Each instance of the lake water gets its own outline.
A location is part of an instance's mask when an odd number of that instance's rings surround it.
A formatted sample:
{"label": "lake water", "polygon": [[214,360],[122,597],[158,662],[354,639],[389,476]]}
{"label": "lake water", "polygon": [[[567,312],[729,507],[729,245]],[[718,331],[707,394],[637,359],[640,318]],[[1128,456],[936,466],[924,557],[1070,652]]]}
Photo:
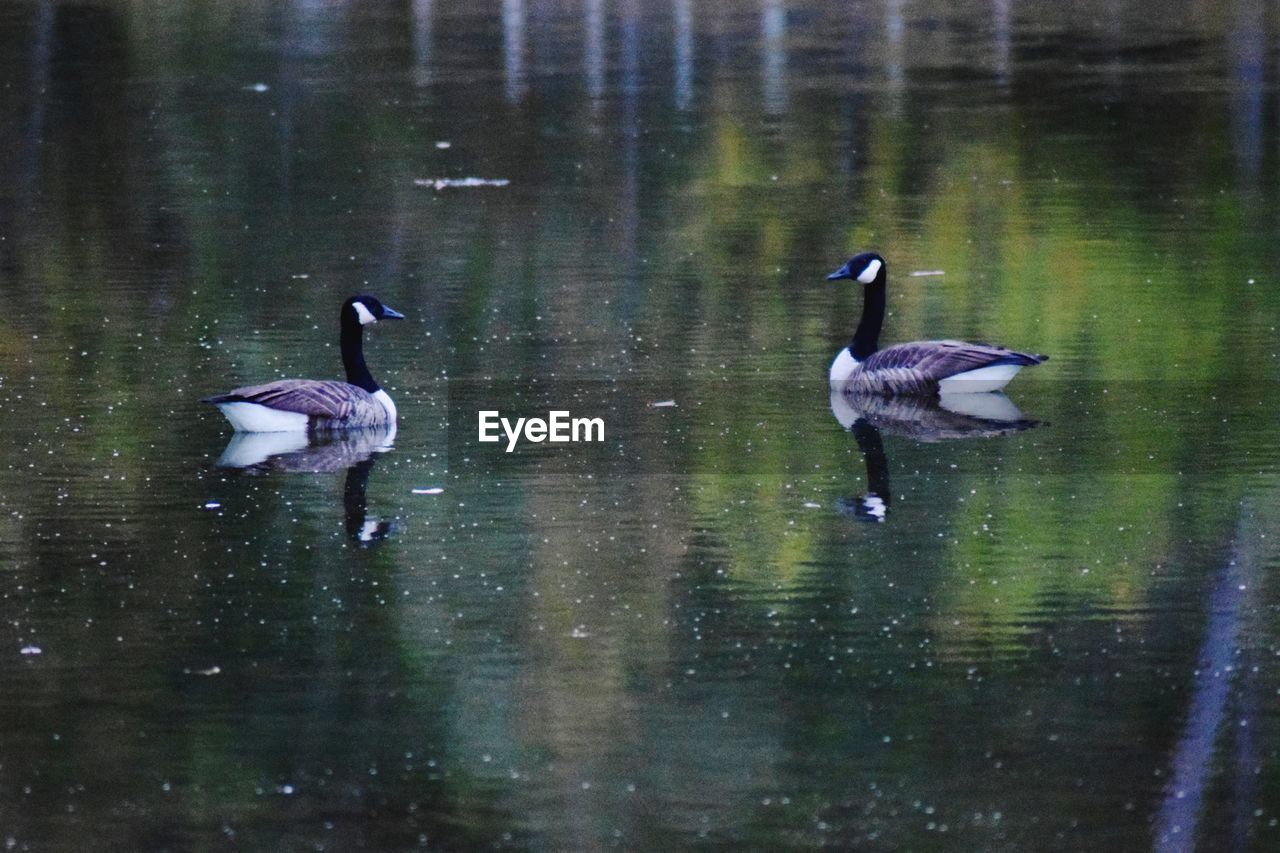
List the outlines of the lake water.
{"label": "lake water", "polygon": [[[1263,1],[1130,3],[543,0],[249,3],[4,3],[0,14],[0,684],[0,839],[16,850],[150,849],[803,848],[1042,850],[1277,849],[1280,813],[1280,383],[1280,19]],[[861,310],[856,285],[823,281],[852,252],[873,247],[889,260],[887,342],[945,337],[991,340],[1053,356],[1008,387],[1028,429],[945,440],[886,427],[849,432],[831,412],[825,372]],[[369,290],[409,317],[366,335],[371,368],[400,406],[400,429],[386,453],[351,439],[236,469],[227,422],[200,397],[279,376],[341,377],[334,319],[343,298]],[[552,407],[606,420],[604,443],[503,449],[474,442],[477,410],[540,415]],[[509,185],[437,188],[433,181],[468,177]]]}

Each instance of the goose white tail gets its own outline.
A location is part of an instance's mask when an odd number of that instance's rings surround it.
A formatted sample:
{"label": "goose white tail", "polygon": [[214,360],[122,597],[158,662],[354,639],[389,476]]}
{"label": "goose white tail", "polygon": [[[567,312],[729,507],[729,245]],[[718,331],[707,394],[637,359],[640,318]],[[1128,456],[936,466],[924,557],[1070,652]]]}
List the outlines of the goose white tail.
{"label": "goose white tail", "polygon": [[939,390],[941,394],[958,394],[981,393],[1001,390],[1022,369],[1023,365],[1015,364],[997,364],[953,375],[940,381]]}
{"label": "goose white tail", "polygon": [[305,432],[308,428],[309,418],[304,414],[274,409],[260,404],[241,401],[216,403],[219,409],[238,432],[259,433],[286,432]]}

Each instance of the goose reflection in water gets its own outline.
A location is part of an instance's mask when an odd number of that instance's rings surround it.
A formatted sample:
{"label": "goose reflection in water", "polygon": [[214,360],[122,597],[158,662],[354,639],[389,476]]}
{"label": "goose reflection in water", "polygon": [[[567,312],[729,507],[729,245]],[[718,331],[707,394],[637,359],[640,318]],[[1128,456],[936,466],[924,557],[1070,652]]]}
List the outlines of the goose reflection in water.
{"label": "goose reflection in water", "polygon": [[866,464],[868,491],[861,496],[837,499],[836,507],[842,514],[873,523],[883,523],[886,519],[891,501],[888,464],[881,433],[905,437],[921,442],[936,442],[968,438],[991,438],[1031,429],[1039,425],[1039,421],[1026,418],[1008,397],[1000,393],[944,394],[936,398],[860,395],[834,390],[830,398],[832,413],[841,426],[853,433]]}
{"label": "goose reflection in water", "polygon": [[260,433],[235,433],[217,462],[220,467],[243,469],[251,472],[326,473],[346,472],[343,494],[345,529],[351,540],[365,547],[390,537],[396,532],[396,520],[368,516],[366,491],[368,479],[378,455],[391,450],[396,436],[396,424],[390,423],[380,427],[314,434],[298,432]]}

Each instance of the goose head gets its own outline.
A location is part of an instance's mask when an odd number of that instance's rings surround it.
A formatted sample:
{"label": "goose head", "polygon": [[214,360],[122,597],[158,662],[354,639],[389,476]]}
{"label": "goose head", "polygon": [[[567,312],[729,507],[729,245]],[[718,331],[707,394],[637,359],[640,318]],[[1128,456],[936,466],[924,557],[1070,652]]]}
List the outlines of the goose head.
{"label": "goose head", "polygon": [[404,315],[384,304],[374,296],[367,294],[360,294],[349,298],[343,305],[341,312],[341,320],[344,325],[362,326],[372,324],[384,319],[404,319]]}
{"label": "goose head", "polygon": [[854,279],[863,284],[870,284],[885,275],[885,263],[883,257],[873,252],[866,252],[855,255],[851,258],[840,268],[827,276],[828,281],[847,279]]}

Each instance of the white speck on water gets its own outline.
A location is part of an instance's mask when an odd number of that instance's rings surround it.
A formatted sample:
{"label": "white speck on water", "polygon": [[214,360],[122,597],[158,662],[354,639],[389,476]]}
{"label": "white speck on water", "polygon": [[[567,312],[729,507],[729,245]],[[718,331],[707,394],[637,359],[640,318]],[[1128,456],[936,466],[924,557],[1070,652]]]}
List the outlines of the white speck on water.
{"label": "white speck on water", "polygon": [[427,488],[416,488],[412,489],[412,494],[419,495],[435,495],[443,493],[444,489],[441,487],[429,487]]}
{"label": "white speck on water", "polygon": [[289,795],[293,794],[295,790],[293,785],[285,784],[279,788],[281,794]]}
{"label": "white speck on water", "polygon": [[247,91],[251,91],[257,93],[264,93],[270,90],[270,86],[262,82],[258,82],[242,87],[242,90]]}
{"label": "white speck on water", "polygon": [[572,638],[580,639],[589,637],[590,635],[581,624],[572,629],[569,636]]}
{"label": "white speck on water", "polygon": [[299,274],[291,274],[290,278],[298,280],[305,280],[310,278],[310,274],[301,273]]}
{"label": "white speck on water", "polygon": [[451,142],[443,140],[435,142],[436,149],[445,150],[450,148],[452,144]]}
{"label": "white speck on water", "polygon": [[675,400],[665,400],[661,401],[656,401],[648,403],[650,408],[666,408],[677,407],[677,404]]}
{"label": "white speck on water", "polygon": [[42,650],[39,646],[32,645],[21,647],[20,654],[25,655],[37,655],[42,654]]}
{"label": "white speck on water", "polygon": [[910,277],[928,277],[941,276],[945,275],[945,270],[920,270],[918,271],[914,271],[910,273]]}
{"label": "white speck on water", "polygon": [[806,508],[812,509],[816,509],[821,508],[820,504],[813,502],[806,502],[802,505]]}
{"label": "white speck on water", "polygon": [[420,178],[412,180],[415,186],[432,188],[438,190],[449,188],[496,187],[505,187],[511,183],[509,179],[490,179],[474,177],[466,177],[464,178]]}

